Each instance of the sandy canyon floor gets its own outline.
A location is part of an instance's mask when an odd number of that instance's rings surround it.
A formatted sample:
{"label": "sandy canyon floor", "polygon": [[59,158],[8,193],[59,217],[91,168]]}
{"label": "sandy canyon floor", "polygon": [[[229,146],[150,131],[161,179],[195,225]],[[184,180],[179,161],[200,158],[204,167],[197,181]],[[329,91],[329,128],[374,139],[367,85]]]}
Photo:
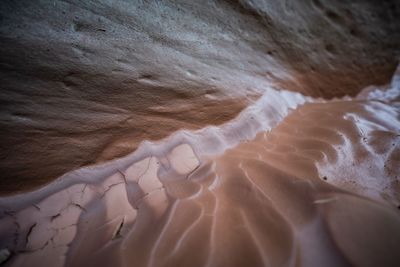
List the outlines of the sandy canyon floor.
{"label": "sandy canyon floor", "polygon": [[[347,98],[328,101],[302,97],[299,93],[272,92],[241,113],[236,119],[219,127],[211,127],[195,132],[181,131],[158,143],[144,142],[136,152],[120,160],[71,172],[39,190],[19,195],[0,198],[0,234],[1,256],[5,261],[4,266],[49,266],[160,266],[398,266],[400,262],[400,152],[400,128],[399,75],[385,88],[368,88],[356,98]],[[270,100],[279,97],[282,103]],[[275,117],[267,123],[264,119]]]}
{"label": "sandy canyon floor", "polygon": [[172,266],[240,267],[245,266],[329,266],[400,266],[400,67],[395,70],[400,58],[400,2],[395,0],[376,1],[282,0],[176,0],[151,1],[130,0],[1,0],[0,7],[0,267]]}

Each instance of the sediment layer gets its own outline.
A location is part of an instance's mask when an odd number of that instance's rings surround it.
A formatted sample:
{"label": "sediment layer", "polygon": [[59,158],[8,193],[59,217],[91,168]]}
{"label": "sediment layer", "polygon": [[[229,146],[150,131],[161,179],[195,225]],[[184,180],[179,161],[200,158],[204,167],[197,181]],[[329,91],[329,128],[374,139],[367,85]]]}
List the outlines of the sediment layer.
{"label": "sediment layer", "polygon": [[[277,95],[287,94],[280,105],[260,101],[264,115],[257,107],[248,109],[232,123],[221,126],[219,131],[213,128],[198,132],[182,132],[159,143],[146,143],[132,156],[100,166],[74,171],[40,190],[16,196],[0,198],[0,235],[2,254],[9,257],[4,266],[42,266],[44,257],[51,266],[192,266],[398,266],[400,262],[398,251],[400,244],[399,182],[400,150],[399,76],[395,76],[391,85],[386,90],[368,89],[356,99],[345,99],[330,101],[318,101],[283,92]],[[265,125],[258,119],[278,114]],[[296,107],[291,113],[289,107]],[[241,126],[236,133],[235,126]],[[213,135],[207,135],[213,129]]]}

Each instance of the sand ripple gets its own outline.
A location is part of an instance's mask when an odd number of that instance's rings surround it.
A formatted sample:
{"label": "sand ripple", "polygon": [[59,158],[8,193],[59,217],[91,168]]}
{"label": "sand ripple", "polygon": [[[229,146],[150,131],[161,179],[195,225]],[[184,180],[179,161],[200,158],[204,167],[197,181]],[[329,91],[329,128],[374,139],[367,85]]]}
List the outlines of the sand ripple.
{"label": "sand ripple", "polygon": [[[321,266],[400,266],[400,213],[397,208],[400,204],[400,118],[399,103],[395,101],[388,103],[372,100],[360,100],[305,104],[288,115],[276,128],[261,132],[251,141],[245,141],[217,156],[199,156],[188,143],[179,144],[163,154],[146,157],[128,166],[117,166],[117,170],[97,180],[70,184],[67,188],[37,197],[35,201],[18,201],[21,196],[3,199],[0,211],[0,247],[2,257],[8,258],[4,266],[80,266]],[[84,177],[92,172],[79,173]]]}

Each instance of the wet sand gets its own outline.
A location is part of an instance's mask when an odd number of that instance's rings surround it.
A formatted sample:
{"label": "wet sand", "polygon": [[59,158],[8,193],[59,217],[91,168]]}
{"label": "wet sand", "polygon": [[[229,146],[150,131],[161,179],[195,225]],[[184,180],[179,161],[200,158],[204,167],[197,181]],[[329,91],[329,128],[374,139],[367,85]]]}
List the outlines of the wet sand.
{"label": "wet sand", "polygon": [[105,164],[75,171],[36,191],[14,196],[0,198],[0,255],[5,261],[4,266],[154,266],[400,266],[400,226],[400,110],[398,76],[395,77],[389,91],[365,91],[357,98],[336,99],[331,101],[303,98],[297,94],[283,92],[271,94],[243,112],[232,123],[196,132],[181,132],[158,143],[145,143],[131,156]]}

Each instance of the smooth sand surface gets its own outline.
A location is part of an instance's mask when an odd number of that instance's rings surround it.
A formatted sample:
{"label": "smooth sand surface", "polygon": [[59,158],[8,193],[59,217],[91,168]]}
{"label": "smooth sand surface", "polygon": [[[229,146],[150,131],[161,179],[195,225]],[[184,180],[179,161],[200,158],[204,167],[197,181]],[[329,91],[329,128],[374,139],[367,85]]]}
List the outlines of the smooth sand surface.
{"label": "smooth sand surface", "polygon": [[[0,254],[5,261],[4,266],[324,266],[400,266],[400,181],[400,105],[398,95],[373,99],[378,95],[376,91],[352,100],[314,101],[305,103],[288,114],[282,113],[283,122],[276,120],[268,130],[260,131],[262,124],[230,124],[214,135],[224,134],[226,149],[221,151],[211,137],[200,142],[196,135],[191,136],[191,142],[174,143],[167,139],[157,145],[168,148],[162,151],[147,145],[148,155],[127,164],[115,161],[106,166],[77,171],[70,175],[72,182],[65,182],[65,177],[38,191],[16,196],[0,198]],[[239,135],[252,128],[256,135],[251,138]],[[250,121],[252,117],[242,114],[236,120]],[[399,92],[395,77],[390,92]],[[267,108],[271,117],[277,110]],[[214,147],[218,153],[208,153]],[[237,125],[242,125],[235,136]],[[73,175],[81,177],[74,180]]]}

